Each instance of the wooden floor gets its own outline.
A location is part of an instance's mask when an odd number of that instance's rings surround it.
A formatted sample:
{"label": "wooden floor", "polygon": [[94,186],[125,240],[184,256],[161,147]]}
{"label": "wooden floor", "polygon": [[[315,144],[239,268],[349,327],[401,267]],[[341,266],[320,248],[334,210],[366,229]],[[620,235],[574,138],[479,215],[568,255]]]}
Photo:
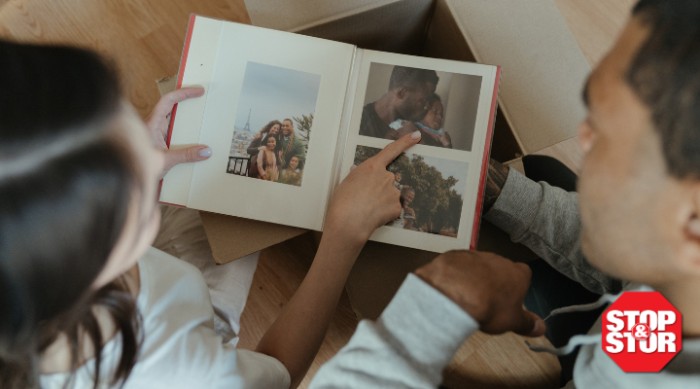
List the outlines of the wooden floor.
{"label": "wooden floor", "polygon": [[[242,0],[123,0],[115,1],[93,0],[0,0],[0,36],[29,42],[60,42],[89,47],[111,57],[122,76],[125,94],[145,118],[158,99],[156,79],[176,73],[188,17],[191,12],[244,22],[250,22]],[[511,334],[495,337],[477,333],[462,347],[447,371],[445,382],[448,387],[556,387],[559,364],[552,356],[532,353],[526,349],[522,338]],[[300,282],[311,260],[315,246],[314,236],[307,234],[264,251],[242,321],[241,346],[253,347]],[[591,61],[596,61],[610,42],[633,0],[616,1],[596,0],[581,2],[557,0],[557,4],[569,20],[579,21],[573,29],[577,36],[590,35],[595,39],[582,47]],[[357,323],[347,297],[343,296],[321,350],[309,374],[302,384],[304,388],[318,366],[334,354],[350,337]],[[590,21],[603,20],[604,35],[599,34],[600,30],[588,27]],[[581,4],[592,4],[598,11],[583,10]]]}

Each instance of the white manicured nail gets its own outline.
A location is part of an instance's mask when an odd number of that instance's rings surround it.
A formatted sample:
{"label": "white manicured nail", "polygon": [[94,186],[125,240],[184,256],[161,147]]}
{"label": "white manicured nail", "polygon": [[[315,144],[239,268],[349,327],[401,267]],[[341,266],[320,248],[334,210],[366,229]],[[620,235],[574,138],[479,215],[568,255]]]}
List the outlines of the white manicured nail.
{"label": "white manicured nail", "polygon": [[211,148],[207,147],[206,147],[204,148],[203,148],[198,151],[198,155],[203,158],[207,158],[211,156],[212,155],[212,151]]}

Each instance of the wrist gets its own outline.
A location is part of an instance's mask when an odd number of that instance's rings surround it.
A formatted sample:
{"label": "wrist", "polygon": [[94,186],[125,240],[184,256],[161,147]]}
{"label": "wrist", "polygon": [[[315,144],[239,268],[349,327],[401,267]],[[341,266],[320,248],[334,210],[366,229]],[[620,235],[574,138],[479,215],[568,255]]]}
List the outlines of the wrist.
{"label": "wrist", "polygon": [[490,210],[497,200],[507,179],[509,171],[509,167],[502,164],[490,158],[485,188],[484,191],[484,201],[482,214],[486,213]]}
{"label": "wrist", "polygon": [[328,222],[324,229],[323,238],[329,240],[336,241],[349,249],[355,249],[359,251],[362,248],[369,238],[369,234],[363,232],[363,229],[351,226],[346,223],[338,223]]}

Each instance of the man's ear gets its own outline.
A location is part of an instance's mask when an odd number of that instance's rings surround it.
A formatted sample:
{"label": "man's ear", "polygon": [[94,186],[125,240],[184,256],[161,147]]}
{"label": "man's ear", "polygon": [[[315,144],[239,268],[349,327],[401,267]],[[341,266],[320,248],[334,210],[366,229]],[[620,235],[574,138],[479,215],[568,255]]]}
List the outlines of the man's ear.
{"label": "man's ear", "polygon": [[700,276],[700,182],[691,184],[691,198],[689,211],[686,215],[684,223],[684,228],[683,247],[681,252],[684,269]]}
{"label": "man's ear", "polygon": [[396,89],[396,95],[399,99],[403,99],[405,98],[407,93],[407,89],[404,87],[400,87]]}

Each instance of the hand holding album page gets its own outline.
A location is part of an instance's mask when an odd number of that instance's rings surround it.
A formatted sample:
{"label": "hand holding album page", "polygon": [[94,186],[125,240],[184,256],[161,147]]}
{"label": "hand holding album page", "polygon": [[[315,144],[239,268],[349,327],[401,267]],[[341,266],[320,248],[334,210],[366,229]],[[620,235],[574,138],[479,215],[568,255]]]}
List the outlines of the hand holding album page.
{"label": "hand holding album page", "polygon": [[401,194],[402,210],[399,218],[373,233],[371,240],[438,252],[472,247],[476,245],[483,187],[489,154],[500,68],[493,66],[364,50],[348,44],[196,16],[191,17],[178,78],[178,86],[201,85],[207,90],[205,96],[180,103],[173,115],[169,143],[172,148],[198,143],[210,145],[214,153],[208,161],[174,167],[163,180],[161,201],[190,208],[321,231],[331,191],[350,170],[401,135],[419,130],[423,140],[389,165]]}

